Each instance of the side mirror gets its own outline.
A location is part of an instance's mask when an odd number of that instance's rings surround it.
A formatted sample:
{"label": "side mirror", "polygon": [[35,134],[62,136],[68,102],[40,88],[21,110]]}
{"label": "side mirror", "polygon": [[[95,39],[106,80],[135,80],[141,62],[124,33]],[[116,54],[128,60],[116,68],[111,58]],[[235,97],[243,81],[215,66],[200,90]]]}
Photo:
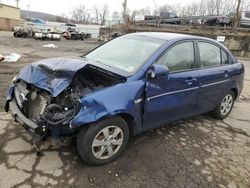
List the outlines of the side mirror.
{"label": "side mirror", "polygon": [[163,77],[168,77],[169,71],[168,67],[164,65],[159,65],[155,64],[155,66],[154,64],[148,72],[148,75],[150,79],[153,79]]}

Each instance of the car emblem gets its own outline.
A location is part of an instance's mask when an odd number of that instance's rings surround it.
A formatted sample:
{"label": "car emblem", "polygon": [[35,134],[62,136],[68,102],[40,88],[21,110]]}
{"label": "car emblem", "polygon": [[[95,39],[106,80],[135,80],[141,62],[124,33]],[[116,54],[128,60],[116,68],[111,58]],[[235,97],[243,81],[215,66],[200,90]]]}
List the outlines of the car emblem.
{"label": "car emblem", "polygon": [[27,99],[23,93],[22,92],[19,96],[20,101],[23,102],[27,100]]}

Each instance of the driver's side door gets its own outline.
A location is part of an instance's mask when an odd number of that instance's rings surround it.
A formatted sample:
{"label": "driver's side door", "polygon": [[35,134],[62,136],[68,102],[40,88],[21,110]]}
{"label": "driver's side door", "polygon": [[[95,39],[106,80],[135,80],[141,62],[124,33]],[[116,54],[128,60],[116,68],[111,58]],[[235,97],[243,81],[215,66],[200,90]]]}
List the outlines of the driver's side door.
{"label": "driver's side door", "polygon": [[156,77],[153,79],[148,78],[146,86],[146,98],[143,123],[145,128],[150,128],[157,127],[171,121],[177,120],[181,118],[191,116],[196,113],[196,100],[199,87],[199,71],[196,67],[195,48],[193,41],[185,41],[187,42],[182,42],[175,45],[166,51],[159,60],[157,60],[156,64],[166,65],[170,71],[168,75],[164,77]]}

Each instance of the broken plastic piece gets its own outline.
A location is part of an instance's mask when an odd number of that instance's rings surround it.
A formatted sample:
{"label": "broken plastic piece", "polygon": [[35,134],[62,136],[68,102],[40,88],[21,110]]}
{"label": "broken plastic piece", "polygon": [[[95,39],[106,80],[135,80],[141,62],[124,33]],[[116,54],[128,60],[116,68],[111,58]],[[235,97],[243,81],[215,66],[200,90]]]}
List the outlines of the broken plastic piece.
{"label": "broken plastic piece", "polygon": [[6,56],[5,57],[4,62],[17,62],[20,58],[22,56],[16,53],[11,53],[10,55]]}
{"label": "broken plastic piece", "polygon": [[59,47],[53,44],[46,44],[48,45],[43,45],[43,47],[50,48],[57,48]]}

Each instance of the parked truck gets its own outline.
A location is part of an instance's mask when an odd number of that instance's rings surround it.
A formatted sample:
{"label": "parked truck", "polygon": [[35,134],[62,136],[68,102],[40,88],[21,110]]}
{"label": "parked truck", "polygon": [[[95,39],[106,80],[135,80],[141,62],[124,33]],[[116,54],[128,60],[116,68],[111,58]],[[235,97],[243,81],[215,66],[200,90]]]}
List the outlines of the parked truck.
{"label": "parked truck", "polygon": [[181,22],[181,18],[176,15],[175,13],[171,12],[160,12],[160,15],[159,16],[149,15],[145,15],[144,19],[145,21],[158,22],[161,24],[180,24]]}
{"label": "parked truck", "polygon": [[241,15],[240,26],[243,27],[250,27],[250,11],[243,11]]}

